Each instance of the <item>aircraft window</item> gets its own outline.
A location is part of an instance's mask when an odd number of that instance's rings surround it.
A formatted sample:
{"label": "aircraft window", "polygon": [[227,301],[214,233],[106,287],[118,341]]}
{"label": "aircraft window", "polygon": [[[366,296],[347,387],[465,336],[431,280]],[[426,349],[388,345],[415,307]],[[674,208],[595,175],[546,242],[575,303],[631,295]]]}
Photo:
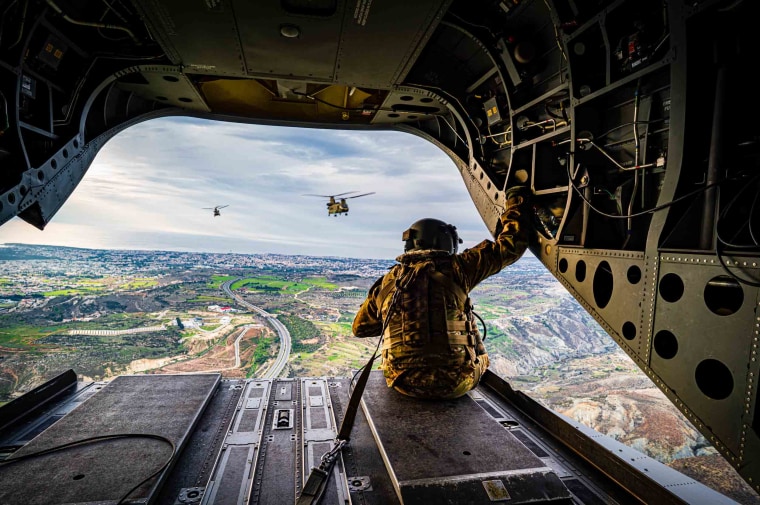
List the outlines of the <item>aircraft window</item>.
{"label": "aircraft window", "polygon": [[64,158],[68,158],[68,156],[69,154],[67,149],[63,149],[62,154]]}
{"label": "aircraft window", "polygon": [[610,300],[613,290],[613,275],[610,264],[606,261],[602,261],[597,268],[594,274],[593,285],[593,293],[595,302],[600,309],[606,307]]}
{"label": "aircraft window", "polygon": [[568,267],[568,263],[567,259],[563,258],[559,261],[558,269],[559,268],[560,273],[564,273],[567,271]]}
{"label": "aircraft window", "polygon": [[73,142],[73,146],[76,150],[77,149],[79,148],[79,142],[76,138]]}
{"label": "aircraft window", "polygon": [[673,273],[668,273],[660,280],[659,289],[660,295],[665,301],[673,303],[677,301],[682,297],[684,290],[684,286],[683,282],[679,276]]}
{"label": "aircraft window", "polygon": [[671,359],[676,356],[678,349],[678,341],[673,333],[667,330],[661,330],[654,336],[654,348],[657,354],[664,359]]}
{"label": "aircraft window", "polygon": [[705,287],[704,294],[705,303],[710,310],[717,315],[724,316],[734,314],[742,306],[744,298],[744,293],[742,288],[736,279],[724,275],[715,277],[709,281]]}
{"label": "aircraft window", "polygon": [[53,158],[50,162],[50,165],[53,170],[57,169],[57,161],[54,159]]}
{"label": "aircraft window", "polygon": [[578,282],[582,282],[585,280],[586,274],[586,265],[584,261],[580,259],[576,265],[575,275],[576,279]]}
{"label": "aircraft window", "polygon": [[634,323],[628,321],[623,324],[622,329],[623,336],[628,340],[633,340],[636,335],[636,327]]}
{"label": "aircraft window", "polygon": [[727,398],[732,392],[734,384],[732,374],[726,365],[719,361],[714,359],[707,359],[700,362],[695,371],[695,378],[698,386],[702,393],[710,398],[718,400]]}
{"label": "aircraft window", "polygon": [[414,100],[414,97],[407,95],[405,95],[400,97],[400,100],[405,101],[410,101]]}
{"label": "aircraft window", "polygon": [[389,112],[388,117],[392,118],[396,118],[400,117],[400,114],[396,113],[390,113]]}
{"label": "aircraft window", "polygon": [[45,175],[43,171],[41,170],[40,169],[37,173],[38,180],[41,182],[44,181],[45,177]]}
{"label": "aircraft window", "polygon": [[14,194],[12,193],[10,193],[7,198],[9,204],[14,204],[16,199]]}
{"label": "aircraft window", "polygon": [[180,101],[186,103],[192,102],[192,99],[185,97],[181,97],[177,99]]}
{"label": "aircraft window", "polygon": [[177,82],[180,80],[176,76],[166,75],[162,77],[165,81],[172,82]]}
{"label": "aircraft window", "polygon": [[164,96],[156,96],[155,99],[160,101],[164,101],[168,100],[168,98]]}
{"label": "aircraft window", "polygon": [[641,271],[639,267],[633,264],[627,271],[627,277],[628,281],[632,284],[636,284],[640,281],[642,276]]}
{"label": "aircraft window", "polygon": [[434,101],[432,98],[428,97],[424,97],[420,99],[420,102],[425,103],[430,103]]}

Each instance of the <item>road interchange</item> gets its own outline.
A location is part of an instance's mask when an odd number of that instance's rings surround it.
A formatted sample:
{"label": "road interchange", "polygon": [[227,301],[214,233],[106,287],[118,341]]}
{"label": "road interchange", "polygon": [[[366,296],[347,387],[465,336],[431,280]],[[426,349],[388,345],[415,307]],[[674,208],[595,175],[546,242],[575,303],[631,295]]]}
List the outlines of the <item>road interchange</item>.
{"label": "road interchange", "polygon": [[273,328],[278,334],[280,341],[280,345],[278,354],[275,360],[259,378],[275,378],[279,376],[287,364],[291,350],[291,337],[289,332],[285,326],[277,319],[276,315],[272,315],[261,308],[250,303],[234,293],[230,286],[239,279],[237,278],[224,282],[221,287],[227,295],[238,303],[258,314],[264,318],[269,326]]}

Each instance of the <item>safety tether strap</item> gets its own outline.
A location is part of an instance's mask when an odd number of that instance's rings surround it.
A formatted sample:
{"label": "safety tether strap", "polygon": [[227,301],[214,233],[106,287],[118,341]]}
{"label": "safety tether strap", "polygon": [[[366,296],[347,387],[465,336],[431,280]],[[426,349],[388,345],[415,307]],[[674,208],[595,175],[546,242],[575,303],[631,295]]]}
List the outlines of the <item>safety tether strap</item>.
{"label": "safety tether strap", "polygon": [[386,316],[383,323],[377,348],[364,367],[352,392],[333,448],[322,456],[319,467],[313,467],[304,485],[301,493],[296,500],[296,505],[318,505],[323,495],[332,470],[343,446],[348,443],[363,392],[367,382],[375,360],[378,356],[377,350],[382,345],[383,336],[398,298],[401,289],[397,289],[394,293]]}

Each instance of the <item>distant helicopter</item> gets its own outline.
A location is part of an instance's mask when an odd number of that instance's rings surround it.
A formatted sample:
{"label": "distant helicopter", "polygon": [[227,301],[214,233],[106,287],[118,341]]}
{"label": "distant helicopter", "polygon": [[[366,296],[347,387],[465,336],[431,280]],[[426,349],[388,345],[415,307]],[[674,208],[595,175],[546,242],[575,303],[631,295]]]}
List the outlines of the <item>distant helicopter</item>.
{"label": "distant helicopter", "polygon": [[[334,195],[328,195],[306,194],[302,196],[313,196],[325,198],[329,198],[329,200],[326,204],[328,211],[328,215],[334,215],[336,218],[338,214],[343,214],[347,215],[349,208],[346,200],[350,198],[356,198],[374,194],[375,192],[364,193],[362,194],[350,196],[342,196],[357,192],[355,191],[350,191]],[[336,197],[342,197],[337,202]]]}
{"label": "distant helicopter", "polygon": [[223,205],[221,206],[216,206],[212,208],[202,208],[205,210],[213,210],[213,216],[216,217],[221,215],[219,210],[226,207],[230,205]]}

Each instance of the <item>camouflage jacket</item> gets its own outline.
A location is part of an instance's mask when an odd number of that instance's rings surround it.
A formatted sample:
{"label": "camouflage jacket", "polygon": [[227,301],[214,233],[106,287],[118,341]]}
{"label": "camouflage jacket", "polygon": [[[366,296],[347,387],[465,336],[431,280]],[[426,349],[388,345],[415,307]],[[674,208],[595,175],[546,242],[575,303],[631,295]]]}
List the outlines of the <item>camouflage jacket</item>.
{"label": "camouflage jacket", "polygon": [[[383,342],[383,364],[385,369],[391,361],[395,370],[418,366],[441,366],[460,365],[468,359],[474,359],[479,339],[475,323],[468,315],[468,293],[479,283],[519,259],[527,248],[527,228],[521,205],[511,205],[501,217],[502,230],[495,241],[485,240],[474,247],[453,255],[437,250],[410,251],[398,257],[396,265],[374,283],[353,322],[352,329],[355,336],[360,338],[379,336],[391,305],[394,305]],[[438,272],[450,280],[445,283],[430,276],[428,272]],[[396,286],[398,279],[405,280],[406,286],[413,285],[413,289],[400,289]],[[466,300],[450,289],[452,281],[465,296]]]}

